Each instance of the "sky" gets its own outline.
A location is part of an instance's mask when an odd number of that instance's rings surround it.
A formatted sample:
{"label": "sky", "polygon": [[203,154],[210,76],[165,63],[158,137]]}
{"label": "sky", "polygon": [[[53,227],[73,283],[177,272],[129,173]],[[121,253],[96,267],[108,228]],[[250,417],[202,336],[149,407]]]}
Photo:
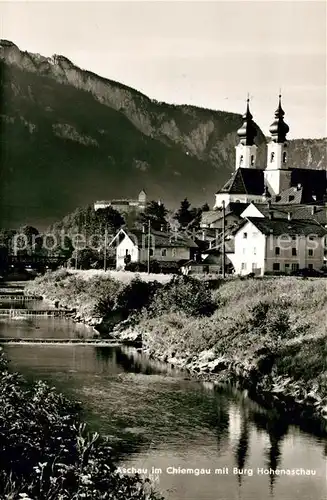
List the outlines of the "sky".
{"label": "sky", "polygon": [[20,49],[48,56],[62,53],[78,66],[134,88],[157,100],[178,104],[187,104],[239,113],[243,113],[248,92],[251,99],[251,108],[255,121],[267,136],[277,106],[279,89],[282,90],[285,120],[290,126],[289,138],[327,137],[326,102],[326,1],[296,1],[262,0],[257,2],[248,0],[228,1],[141,1],[97,2],[65,1],[19,2],[8,0],[0,2],[0,37],[14,42]]}

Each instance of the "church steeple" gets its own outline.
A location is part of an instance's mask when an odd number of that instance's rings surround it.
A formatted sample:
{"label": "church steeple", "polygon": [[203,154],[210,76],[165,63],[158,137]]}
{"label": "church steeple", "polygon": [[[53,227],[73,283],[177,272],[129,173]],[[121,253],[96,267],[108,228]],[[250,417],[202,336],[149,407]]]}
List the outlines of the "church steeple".
{"label": "church steeple", "polygon": [[254,140],[257,134],[257,130],[254,122],[253,117],[250,111],[249,102],[249,95],[247,101],[246,111],[243,116],[243,124],[237,132],[237,134],[240,140],[238,146],[236,146],[236,169],[241,168],[255,168],[257,146],[255,145]]}
{"label": "church steeple", "polygon": [[242,117],[244,121],[242,126],[237,132],[240,139],[240,143],[246,146],[251,146],[254,144],[254,140],[257,134],[257,130],[253,121],[253,117],[250,111],[249,104],[250,100],[248,96],[247,101],[246,113]]}
{"label": "church steeple", "polygon": [[285,113],[282,108],[281,101],[281,92],[279,95],[279,101],[277,110],[275,112],[275,120],[271,125],[269,129],[273,141],[277,143],[282,143],[286,142],[286,136],[289,131],[289,127],[284,121],[284,117]]}
{"label": "church steeple", "polygon": [[279,194],[290,187],[290,182],[291,172],[288,168],[288,146],[286,136],[289,130],[288,126],[284,121],[284,116],[285,114],[281,104],[281,94],[280,92],[278,107],[275,113],[275,119],[269,129],[271,136],[271,140],[267,145],[267,164],[265,172],[265,181],[270,193],[275,195]]}

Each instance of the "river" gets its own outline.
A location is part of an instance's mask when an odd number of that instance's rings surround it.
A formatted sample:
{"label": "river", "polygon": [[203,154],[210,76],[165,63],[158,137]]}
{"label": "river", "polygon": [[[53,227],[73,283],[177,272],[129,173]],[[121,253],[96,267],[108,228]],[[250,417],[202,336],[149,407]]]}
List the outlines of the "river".
{"label": "river", "polygon": [[[12,367],[29,377],[46,379],[61,390],[83,403],[86,419],[91,427],[110,437],[115,447],[120,450],[120,466],[141,469],[154,480],[157,489],[169,500],[326,500],[326,468],[327,440],[309,433],[297,426],[289,425],[282,419],[251,401],[241,392],[230,389],[214,389],[211,385],[192,380],[185,373],[150,359],[134,348],[117,346],[103,347],[88,345],[27,345],[11,344],[4,347]],[[25,319],[1,319],[0,324],[0,337],[64,338],[89,337],[93,334],[91,329],[65,319],[36,317]],[[274,470],[285,469],[296,470],[294,475],[278,475],[270,472],[269,468]],[[197,475],[197,469],[205,469],[204,474]],[[187,475],[180,469],[192,469]]]}

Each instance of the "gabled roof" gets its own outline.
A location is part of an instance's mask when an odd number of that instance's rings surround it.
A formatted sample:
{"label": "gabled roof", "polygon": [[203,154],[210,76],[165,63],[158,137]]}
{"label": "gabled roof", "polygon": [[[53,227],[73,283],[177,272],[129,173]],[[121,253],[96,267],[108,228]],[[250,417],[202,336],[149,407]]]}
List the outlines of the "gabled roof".
{"label": "gabled roof", "polygon": [[248,207],[250,203],[232,202],[231,202],[227,205],[226,209],[226,213],[231,213],[235,215],[240,216],[243,211]]}
{"label": "gabled roof", "polygon": [[232,176],[218,193],[241,194],[263,195],[265,187],[264,180],[264,171],[258,169],[238,168],[233,174]]}
{"label": "gabled roof", "polygon": [[[182,234],[178,233],[167,232],[151,230],[150,233],[151,241],[151,245],[160,248],[165,248],[169,247],[176,248],[197,248],[197,244],[190,238]],[[130,230],[123,228],[118,231],[118,232],[110,243],[110,245],[120,236],[122,236],[122,240],[127,235],[137,247],[140,247],[147,244],[148,240],[148,232],[137,229]]]}
{"label": "gabled roof", "polygon": [[218,210],[207,211],[202,213],[201,218],[201,224],[208,224],[208,225],[213,223],[217,220],[218,220],[222,217],[222,213],[221,210],[220,210],[216,209]]}
{"label": "gabled roof", "polygon": [[271,198],[271,202],[273,203],[288,204],[299,204],[303,203],[303,187],[301,187],[293,186],[288,189],[282,192],[278,195],[276,195]]}
{"label": "gabled roof", "polygon": [[[209,225],[223,218],[223,212],[221,208],[202,213],[201,224],[207,224]],[[249,203],[230,202],[225,209],[225,217],[232,215],[239,217],[242,212],[249,206]]]}
{"label": "gabled roof", "polygon": [[255,225],[262,234],[278,236],[283,235],[295,236],[298,235],[307,236],[313,234],[322,237],[327,234],[327,230],[320,225],[311,220],[289,220],[278,218],[279,219],[259,218],[248,217],[247,220]]}
{"label": "gabled roof", "polygon": [[318,223],[323,225],[327,225],[327,206],[312,205],[302,204],[281,204],[279,203],[270,205],[262,203],[253,203],[251,204],[261,212],[263,216],[268,217],[269,213],[273,213],[274,217],[277,219],[288,219],[290,213],[293,220],[310,220]]}

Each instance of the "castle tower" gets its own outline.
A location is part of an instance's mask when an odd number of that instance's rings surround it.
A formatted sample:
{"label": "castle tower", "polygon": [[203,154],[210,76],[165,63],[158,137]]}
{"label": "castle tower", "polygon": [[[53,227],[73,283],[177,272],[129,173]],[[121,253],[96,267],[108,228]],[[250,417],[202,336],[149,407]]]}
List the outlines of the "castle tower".
{"label": "castle tower", "polygon": [[253,143],[257,133],[256,127],[253,121],[253,117],[250,111],[249,106],[249,97],[247,100],[247,106],[245,114],[243,116],[244,121],[242,126],[237,132],[240,139],[239,143],[236,147],[236,162],[235,169],[242,168],[255,168],[256,160],[257,146]]}
{"label": "castle tower", "polygon": [[284,121],[284,116],[285,114],[281,104],[281,95],[280,93],[278,107],[275,113],[275,119],[269,129],[271,136],[271,140],[267,146],[267,164],[265,172],[265,182],[271,194],[275,195],[279,194],[290,187],[290,182],[291,172],[288,168],[287,161],[287,141],[286,136],[289,131],[289,127]]}
{"label": "castle tower", "polygon": [[144,209],[146,206],[147,201],[147,197],[146,193],[144,189],[142,189],[139,194],[138,196],[138,200],[139,208]]}

